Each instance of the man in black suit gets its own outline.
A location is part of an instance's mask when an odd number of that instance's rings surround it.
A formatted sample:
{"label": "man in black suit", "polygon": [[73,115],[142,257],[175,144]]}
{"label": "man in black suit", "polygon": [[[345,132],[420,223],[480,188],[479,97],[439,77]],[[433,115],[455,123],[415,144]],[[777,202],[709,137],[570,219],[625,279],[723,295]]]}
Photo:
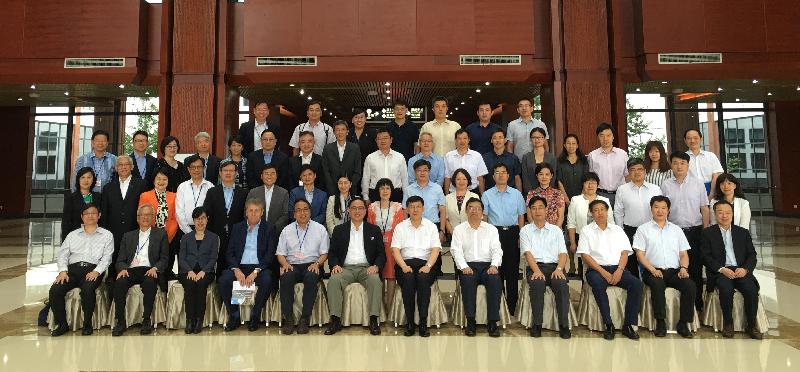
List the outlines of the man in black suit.
{"label": "man in black suit", "polygon": [[168,241],[166,232],[162,228],[152,227],[156,212],[150,204],[143,204],[137,212],[138,229],[124,234],[118,258],[114,263],[118,272],[113,289],[115,305],[115,316],[116,322],[112,330],[112,336],[121,336],[127,327],[125,313],[126,299],[129,288],[137,284],[141,286],[144,296],[143,303],[144,307],[142,325],[140,332],[143,335],[152,333],[153,327],[151,320],[151,316],[157,290],[159,273],[165,272],[168,259]]}
{"label": "man in black suit", "polygon": [[221,159],[211,153],[211,137],[209,133],[202,131],[195,135],[194,139],[196,152],[196,155],[200,157],[204,160],[204,171],[203,178],[215,185],[218,183],[218,170]]}
{"label": "man in black suit", "polygon": [[744,297],[744,308],[747,321],[746,331],[751,338],[761,340],[763,336],[758,329],[756,320],[759,298],[759,284],[753,274],[757,261],[756,254],[749,231],[732,223],[733,217],[733,206],[729,201],[721,200],[714,205],[714,211],[717,223],[703,230],[701,240],[701,249],[703,258],[707,271],[708,291],[712,291],[715,285],[718,290],[720,305],[723,317],[723,337],[732,338],[734,330],[732,313],[734,289],[738,290]]}
{"label": "man in black suit", "polygon": [[251,152],[248,157],[247,174],[247,179],[250,189],[253,189],[264,184],[259,175],[266,164],[275,164],[278,178],[277,183],[282,186],[286,185],[283,180],[288,176],[288,156],[276,148],[277,144],[277,135],[270,128],[261,133],[261,149]]}
{"label": "man in black suit", "polygon": [[331,314],[331,319],[325,334],[331,336],[343,328],[341,322],[344,290],[349,284],[357,282],[366,288],[368,300],[369,318],[369,327],[371,335],[377,335],[381,333],[379,322],[382,304],[382,285],[380,273],[386,261],[385,251],[381,231],[378,226],[368,223],[364,220],[367,206],[365,200],[355,195],[349,206],[350,222],[336,226],[331,237],[329,253],[331,275],[328,285],[328,301]]}
{"label": "man in black suit", "polygon": [[134,177],[145,180],[146,183],[144,191],[149,191],[154,187],[150,181],[155,171],[157,159],[151,155],[146,153],[147,148],[149,144],[148,132],[141,130],[139,130],[134,133],[132,138],[133,142],[133,153],[129,154],[133,161],[133,168],[132,173]]}
{"label": "man in black suit", "polygon": [[262,203],[264,210],[264,216],[265,220],[275,225],[276,232],[280,235],[280,233],[289,222],[288,213],[288,206],[289,194],[287,190],[277,185],[277,166],[271,163],[264,166],[261,172],[261,178],[263,185],[250,190],[246,199],[255,199]]}
{"label": "man in black suit", "polygon": [[[114,252],[112,256],[112,262],[116,262],[122,238],[124,234],[137,228],[137,210],[140,195],[145,189],[145,181],[132,175],[133,161],[129,155],[122,155],[117,158],[116,171],[116,176],[103,188],[101,196],[101,226],[110,231],[114,236]],[[110,284],[116,276],[114,265],[110,265],[107,280]],[[107,289],[111,292],[111,286]]]}
{"label": "man in black suit", "polygon": [[227,263],[230,270],[224,270],[218,279],[219,293],[228,311],[228,321],[225,327],[225,331],[232,331],[238,328],[241,322],[239,312],[239,305],[231,305],[233,282],[238,281],[243,287],[257,286],[256,293],[251,313],[248,330],[252,332],[257,330],[261,321],[260,316],[267,299],[272,290],[273,276],[270,270],[275,260],[275,255],[278,237],[273,225],[262,219],[263,211],[262,205],[259,201],[250,199],[246,203],[246,220],[233,225],[227,255]]}
{"label": "man in black suit", "polygon": [[363,168],[361,154],[358,144],[346,141],[348,130],[347,122],[343,120],[337,120],[334,125],[334,134],[336,138],[335,142],[325,146],[322,156],[322,166],[326,188],[330,194],[335,194],[337,190],[337,182],[340,176],[346,175],[353,185],[350,191],[352,195],[360,195],[361,174]]}
{"label": "man in black suit", "polygon": [[354,109],[352,119],[353,127],[349,132],[347,136],[347,141],[352,142],[358,145],[360,149],[362,164],[368,155],[378,150],[376,139],[376,133],[375,129],[369,128],[366,127],[366,109]]}
{"label": "man in black suit", "polygon": [[[300,151],[297,156],[292,156],[289,160],[289,165],[288,178],[286,176],[284,188],[290,191],[298,186],[303,186],[300,181],[301,167],[308,163],[314,171],[315,174],[319,175],[323,174],[323,165],[322,156],[313,152],[315,143],[314,138],[314,133],[309,131],[304,131],[299,134],[299,145]],[[314,183],[315,187],[323,191],[328,191],[322,177],[317,177]],[[330,191],[335,192],[336,188]]]}
{"label": "man in black suit", "polygon": [[208,191],[203,205],[207,213],[208,219],[208,229],[218,235],[220,239],[220,247],[218,259],[217,272],[218,276],[226,267],[226,253],[231,230],[234,224],[244,220],[244,207],[247,196],[247,190],[235,186],[236,166],[233,162],[228,160],[221,163],[220,167],[219,176],[221,183]]}
{"label": "man in black suit", "polygon": [[254,118],[246,122],[241,124],[238,134],[239,140],[237,141],[243,145],[242,157],[246,157],[254,151],[262,150],[263,146],[260,142],[261,134],[267,129],[272,130],[276,137],[279,137],[280,131],[280,124],[269,123],[267,119],[270,113],[268,102],[263,99],[258,99],[250,102],[253,103],[252,110]]}

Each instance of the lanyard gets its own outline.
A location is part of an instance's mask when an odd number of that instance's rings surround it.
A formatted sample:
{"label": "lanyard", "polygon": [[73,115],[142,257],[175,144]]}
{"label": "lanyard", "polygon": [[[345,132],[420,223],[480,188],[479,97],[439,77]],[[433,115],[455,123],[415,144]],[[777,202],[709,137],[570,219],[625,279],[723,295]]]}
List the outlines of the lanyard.
{"label": "lanyard", "polygon": [[225,200],[226,212],[229,213],[231,208],[234,195],[234,190],[236,189],[231,188],[231,195],[230,199],[226,198],[225,195],[225,190],[223,187],[223,197]]}
{"label": "lanyard", "polygon": [[138,256],[141,251],[149,242],[149,232],[147,238],[142,244],[137,247],[134,257]]}
{"label": "lanyard", "polygon": [[195,195],[194,191],[194,187],[192,184],[192,190],[194,201],[194,206],[196,209],[200,196],[202,195],[202,191],[205,184],[206,183],[201,183],[197,195]]}
{"label": "lanyard", "polygon": [[296,229],[297,239],[299,243],[299,252],[302,253],[302,247],[306,238],[307,233],[311,226],[307,224],[306,228],[304,232],[302,240],[300,239],[299,228],[299,224],[296,223]]}
{"label": "lanyard", "polygon": [[383,220],[382,231],[384,233],[385,233],[387,229],[389,216],[392,214],[390,212],[391,208],[391,203],[387,208],[387,213],[385,219],[383,216],[383,211],[381,207],[380,209],[380,204],[378,204],[378,208],[380,213],[380,219]]}

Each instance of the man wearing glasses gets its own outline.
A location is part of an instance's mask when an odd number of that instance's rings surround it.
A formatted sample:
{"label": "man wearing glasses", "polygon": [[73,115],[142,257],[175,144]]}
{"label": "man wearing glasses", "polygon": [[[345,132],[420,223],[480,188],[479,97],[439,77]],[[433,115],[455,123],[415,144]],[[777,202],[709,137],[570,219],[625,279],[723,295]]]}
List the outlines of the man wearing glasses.
{"label": "man wearing glasses", "polygon": [[[546,125],[541,121],[533,118],[533,101],[526,96],[518,100],[517,111],[520,117],[508,124],[508,142],[507,140],[508,151],[514,153],[521,161],[523,156],[532,150],[532,144],[529,138],[532,129],[537,127],[544,129],[546,134],[545,138],[549,140],[549,134]],[[547,141],[545,141],[545,149],[548,149]]]}

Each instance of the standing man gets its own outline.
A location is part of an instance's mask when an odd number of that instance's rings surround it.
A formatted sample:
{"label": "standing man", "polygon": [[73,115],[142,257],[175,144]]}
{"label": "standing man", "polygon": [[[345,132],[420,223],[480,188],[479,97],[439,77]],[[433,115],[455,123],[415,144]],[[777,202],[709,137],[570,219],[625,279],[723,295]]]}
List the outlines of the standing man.
{"label": "standing man", "polygon": [[[703,263],[700,246],[702,229],[709,226],[710,220],[708,198],[701,180],[689,175],[689,155],[684,152],[676,151],[671,154],[670,158],[672,173],[672,177],[665,179],[661,186],[663,194],[670,199],[672,206],[667,220],[682,228],[691,248],[689,252],[689,264],[688,268],[690,277],[695,284],[698,293],[702,293],[703,287],[702,269]],[[698,312],[702,312],[704,304],[701,296],[695,296],[695,307]]]}
{"label": "standing man", "polygon": [[[196,155],[204,160],[203,178],[212,183],[212,184],[216,184],[219,171],[220,158],[211,153],[211,136],[206,132],[202,131],[194,136],[195,147],[197,151]],[[189,213],[191,213],[190,209]]]}
{"label": "standing man", "polygon": [[184,162],[188,169],[191,178],[181,183],[177,189],[175,202],[176,210],[176,217],[180,230],[174,239],[180,240],[183,234],[187,234],[193,230],[193,223],[192,213],[198,206],[203,206],[207,193],[215,184],[203,178],[204,160],[198,155],[193,155],[186,158]]}
{"label": "standing man", "polygon": [[243,146],[242,156],[246,158],[254,151],[262,150],[261,135],[265,130],[270,129],[278,137],[280,130],[280,125],[269,123],[267,119],[270,113],[268,102],[263,99],[258,99],[250,102],[254,104],[252,107],[253,119],[241,124],[238,134],[239,141]]}
{"label": "standing man", "polygon": [[498,229],[500,243],[503,250],[501,269],[505,292],[511,314],[514,315],[517,303],[520,259],[519,248],[519,233],[525,221],[525,202],[520,191],[508,185],[509,174],[508,169],[503,163],[496,163],[493,168],[493,175],[496,186],[486,191],[481,198],[485,208],[485,220]]}
{"label": "standing man", "polygon": [[104,130],[97,130],[92,133],[91,140],[92,151],[77,158],[71,179],[71,190],[76,192],[76,177],[78,170],[84,167],[89,167],[93,169],[96,176],[96,181],[92,188],[92,191],[100,193],[103,187],[112,180],[114,170],[116,163],[116,156],[106,151],[108,146],[109,138],[109,134]]}
{"label": "standing man", "polygon": [[207,193],[203,205],[208,217],[207,229],[220,237],[220,244],[218,256],[217,273],[219,278],[222,271],[228,267],[226,257],[230,235],[233,225],[245,219],[245,207],[248,191],[235,185],[236,167],[234,162],[227,160],[220,164],[219,178],[222,183],[211,188]]}
{"label": "standing man", "polygon": [[[617,226],[621,226],[632,244],[634,237],[638,227],[648,222],[652,219],[651,209],[651,198],[662,194],[660,187],[651,183],[645,182],[646,171],[642,160],[638,158],[628,160],[628,170],[630,177],[630,181],[617,189],[616,200],[613,208],[614,220]],[[637,259],[638,255],[631,255],[628,260],[627,267],[631,274],[638,278],[639,276],[639,263]]]}
{"label": "standing man", "polygon": [[408,176],[409,183],[412,183],[416,181],[413,165],[419,160],[426,160],[431,164],[430,175],[430,181],[443,186],[444,182],[445,167],[443,158],[437,155],[433,151],[435,145],[433,141],[433,136],[429,133],[426,132],[419,135],[419,142],[420,152],[410,158],[407,158]]}
{"label": "standing man", "polygon": [[376,132],[374,129],[366,127],[366,110],[362,108],[358,108],[353,111],[354,114],[352,118],[353,127],[348,131],[347,141],[356,143],[359,147],[363,163],[368,155],[376,151],[377,150],[376,137]]}
{"label": "standing man", "polygon": [[451,246],[451,252],[457,269],[461,271],[460,277],[464,311],[467,318],[466,335],[471,337],[476,335],[476,301],[478,285],[483,284],[486,290],[487,320],[487,332],[492,337],[500,337],[500,332],[496,323],[500,320],[500,307],[502,292],[502,282],[498,269],[502,262],[503,252],[501,248],[497,228],[482,220],[483,216],[483,203],[478,198],[472,198],[466,201],[468,220],[460,224],[454,228]]}
{"label": "standing man", "polygon": [[414,164],[414,168],[416,175],[416,182],[408,186],[403,205],[412,196],[420,196],[424,201],[425,206],[424,211],[424,217],[438,226],[440,242],[446,240],[444,235],[447,220],[446,216],[445,201],[445,197],[441,186],[430,182],[429,178],[430,170],[430,164],[425,160],[419,160]]}
{"label": "standing man", "polygon": [[337,120],[334,125],[334,134],[336,138],[336,142],[326,145],[322,155],[322,164],[321,168],[327,190],[333,193],[338,189],[337,184],[338,178],[342,175],[346,175],[353,185],[353,190],[350,192],[355,195],[360,194],[359,190],[361,183],[361,174],[363,169],[360,149],[358,145],[354,143],[346,141],[348,130],[347,122],[343,120]]}
{"label": "standing man", "polygon": [[[509,173],[509,179],[512,180],[511,186],[518,190],[522,190],[521,167],[520,159],[506,149],[506,138],[505,131],[501,128],[497,128],[493,130],[491,137],[491,150],[482,154],[485,165],[488,170],[493,168],[496,163],[504,163]],[[494,179],[491,177],[484,177],[484,188],[487,190],[495,186]]]}
{"label": "standing man", "polygon": [[375,201],[379,200],[378,191],[375,187],[377,181],[383,178],[389,178],[396,187],[392,192],[391,200],[400,203],[404,198],[403,196],[406,191],[408,186],[408,178],[407,167],[405,159],[400,153],[391,149],[392,138],[390,132],[385,128],[380,128],[377,132],[376,137],[378,146],[378,150],[367,156],[364,165],[364,170],[362,176],[362,184],[361,191],[365,199],[369,201]]}
{"label": "standing man", "polygon": [[[307,165],[311,167],[316,175],[320,175],[315,180],[314,186],[321,190],[326,191],[326,188],[323,171],[323,161],[322,156],[314,152],[315,135],[310,130],[299,134],[299,140],[300,152],[289,158],[288,165],[288,174],[285,183],[286,188],[290,190],[299,185],[303,185],[300,179],[302,166]],[[335,188],[331,191],[337,190]]]}
{"label": "standing man", "polygon": [[289,195],[287,190],[277,185],[277,168],[275,164],[268,164],[261,170],[261,175],[262,185],[250,190],[247,196],[247,200],[254,199],[262,203],[262,208],[264,211],[264,216],[266,221],[274,225],[277,234],[281,233],[283,229],[288,223],[288,205]]}
{"label": "standing man", "polygon": [[142,130],[138,130],[132,135],[133,145],[133,152],[129,155],[134,159],[132,175],[145,181],[145,191],[150,191],[153,187],[150,181],[153,177],[155,170],[157,159],[151,155],[146,153],[149,143],[148,133]]}
{"label": "standing man", "polygon": [[609,199],[612,206],[615,204],[616,190],[625,183],[628,175],[627,165],[628,159],[628,154],[623,150],[613,146],[614,136],[614,129],[609,123],[601,123],[596,130],[600,147],[590,152],[587,157],[589,167],[589,171],[594,172],[599,176],[600,181],[597,193]]}
{"label": "standing man", "polygon": [[[533,150],[530,138],[530,134],[533,128],[542,128],[546,134],[545,138],[549,140],[549,133],[545,124],[541,121],[533,117],[533,102],[530,98],[525,97],[518,99],[517,107],[517,111],[520,116],[515,120],[508,123],[508,151],[514,153],[521,161],[523,156]],[[545,149],[548,149],[548,142],[545,140]]]}
{"label": "standing man", "polygon": [[448,152],[445,156],[445,172],[444,189],[454,193],[456,187],[451,181],[453,173],[458,169],[465,169],[470,176],[472,182],[469,186],[470,191],[480,195],[485,191],[484,186],[484,176],[489,173],[485,164],[482,155],[476,151],[470,149],[470,135],[468,131],[464,129],[458,129],[455,134],[456,149]]}
{"label": "standing man", "polygon": [[689,149],[686,153],[690,156],[689,169],[689,173],[694,177],[701,180],[704,184],[706,189],[706,193],[710,195],[708,199],[715,199],[714,193],[716,184],[717,177],[724,172],[724,170],[718,158],[714,153],[707,151],[701,149],[703,138],[702,133],[697,129],[689,129],[685,131],[684,138],[686,144]]}
{"label": "standing man", "polygon": [[466,127],[468,133],[471,140],[470,147],[481,155],[492,150],[493,146],[491,140],[491,138],[496,129],[500,129],[500,126],[490,121],[492,117],[493,112],[491,103],[485,102],[480,102],[477,107],[477,111],[478,121],[474,122]]}
{"label": "standing man", "polygon": [[387,128],[391,134],[394,140],[392,144],[392,149],[402,154],[405,159],[409,159],[415,155],[415,151],[420,132],[419,127],[413,122],[407,119],[408,111],[408,104],[402,100],[396,100],[393,105],[394,119],[387,124]]}
{"label": "standing man", "polygon": [[436,145],[434,151],[438,156],[443,157],[446,153],[455,149],[455,132],[462,127],[459,123],[447,119],[448,109],[448,99],[442,96],[436,96],[432,102],[432,110],[434,114],[434,120],[425,123],[420,130],[420,133],[431,133],[433,140]]}
{"label": "standing man", "polygon": [[317,176],[313,169],[310,165],[302,165],[300,175],[302,185],[294,188],[289,191],[288,209],[288,215],[294,215],[293,207],[296,200],[303,199],[307,201],[311,206],[310,219],[324,225],[325,222],[328,198],[326,193],[314,186]]}
{"label": "standing man", "polygon": [[[102,192],[100,209],[102,217],[100,225],[111,232],[114,237],[114,251],[112,255],[112,262],[116,262],[120,248],[121,241],[124,234],[137,228],[137,212],[140,194],[145,191],[145,181],[132,175],[133,162],[131,157],[127,155],[122,155],[117,158],[116,167],[116,177],[103,188]],[[111,284],[116,276],[115,266],[110,266],[107,281]],[[113,288],[109,286],[109,291]]]}
{"label": "standing man", "polygon": [[307,113],[308,121],[299,125],[295,128],[289,144],[293,149],[293,156],[297,156],[300,152],[300,134],[304,132],[309,132],[313,133],[314,143],[313,148],[313,152],[318,155],[322,154],[325,145],[336,141],[331,127],[321,121],[322,109],[320,101],[309,101],[307,108]]}
{"label": "standing man", "polygon": [[246,178],[251,189],[260,186],[262,181],[258,176],[265,165],[271,164],[275,164],[279,184],[284,184],[283,180],[288,176],[288,156],[277,148],[277,134],[271,129],[267,129],[262,132],[260,138],[261,148],[250,153],[248,157],[248,165]]}

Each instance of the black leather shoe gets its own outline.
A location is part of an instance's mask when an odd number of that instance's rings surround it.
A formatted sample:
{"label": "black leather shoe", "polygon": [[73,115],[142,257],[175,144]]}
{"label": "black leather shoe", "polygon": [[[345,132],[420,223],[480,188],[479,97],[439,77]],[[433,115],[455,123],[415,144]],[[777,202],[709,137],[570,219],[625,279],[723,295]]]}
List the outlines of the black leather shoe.
{"label": "black leather shoe", "polygon": [[657,337],[665,337],[667,333],[667,329],[666,325],[665,320],[661,319],[656,319],[657,323],[656,328],[654,331],[654,335]]}
{"label": "black leather shoe", "polygon": [[729,325],[724,325],[722,331],[722,336],[725,338],[732,338],[734,335],[734,329],[732,324],[727,324]]}
{"label": "black leather shoe", "polygon": [[757,328],[755,327],[747,327],[746,332],[752,340],[753,339],[758,340],[762,340],[763,338],[763,333],[759,332]]}
{"label": "black leather shoe", "polygon": [[404,336],[414,336],[416,328],[416,326],[414,323],[410,322],[409,321],[406,325],[406,330],[405,328]]}
{"label": "black leather shoe", "polygon": [[530,329],[529,330],[529,335],[536,338],[541,337],[542,328],[541,325],[532,325]]}
{"label": "black leather shoe", "polygon": [[201,333],[202,332],[203,324],[203,319],[201,318],[195,318],[193,322],[193,328],[192,333],[197,334]]}
{"label": "black leather shoe", "polygon": [[636,331],[634,330],[632,325],[624,325],[622,329],[622,333],[628,338],[632,340],[638,340],[640,337]]}
{"label": "black leather shoe", "polygon": [[490,337],[500,337],[501,335],[499,328],[496,321],[489,321],[487,325],[487,331]]}
{"label": "black leather shoe", "polygon": [[569,327],[560,327],[559,330],[559,334],[560,338],[565,339],[570,339],[571,337],[571,331]]}
{"label": "black leather shoe", "polygon": [[225,327],[224,326],[224,331],[229,332],[236,330],[241,325],[241,321],[239,317],[229,317],[228,321]]}
{"label": "black leather shoe", "polygon": [[149,318],[145,318],[144,320],[143,318],[142,324],[140,330],[140,334],[143,335],[147,335],[153,332],[153,326],[151,321]]}
{"label": "black leather shoe", "polygon": [[381,329],[378,316],[370,316],[369,321],[369,326],[370,334],[373,335],[380,335],[381,333]]}
{"label": "black leather shoe", "polygon": [[476,335],[476,322],[474,318],[467,318],[467,323],[464,332],[466,336],[472,337]]}
{"label": "black leather shoe", "polygon": [[260,326],[260,321],[255,319],[251,319],[249,322],[247,329],[250,332],[254,332],[258,330]]}
{"label": "black leather shoe", "polygon": [[427,324],[427,322],[426,320],[423,324],[422,320],[419,326],[419,335],[422,337],[429,337],[430,335]]}
{"label": "black leather shoe", "polygon": [[282,334],[286,335],[290,335],[294,333],[295,329],[294,319],[292,318],[284,318],[282,322],[281,331]]}
{"label": "black leather shoe", "polygon": [[112,330],[112,336],[114,337],[118,337],[123,335],[125,330],[125,328],[122,324],[124,323],[118,321]]}
{"label": "black leather shoe", "polygon": [[62,335],[68,332],[69,331],[69,327],[65,324],[60,324],[51,332],[51,336],[53,337],[57,337]]}
{"label": "black leather shoe", "polygon": [[689,330],[688,325],[684,322],[678,322],[677,327],[677,333],[684,338],[693,338],[693,333]]}
{"label": "black leather shoe", "polygon": [[334,316],[332,315],[329,323],[324,333],[326,335],[333,335],[342,329],[342,325],[339,317],[338,316]]}
{"label": "black leather shoe", "polygon": [[301,317],[299,324],[296,331],[299,334],[308,334],[310,330],[310,326],[309,325],[310,321],[309,318]]}
{"label": "black leather shoe", "polygon": [[187,318],[186,321],[185,330],[185,334],[190,334],[194,333],[194,323],[195,321],[196,320]]}
{"label": "black leather shoe", "polygon": [[92,335],[93,333],[93,328],[90,322],[86,324],[85,323],[82,329],[81,334],[85,336]]}
{"label": "black leather shoe", "polygon": [[603,338],[606,340],[613,340],[615,336],[613,324],[608,324],[605,326],[605,330],[603,333]]}

